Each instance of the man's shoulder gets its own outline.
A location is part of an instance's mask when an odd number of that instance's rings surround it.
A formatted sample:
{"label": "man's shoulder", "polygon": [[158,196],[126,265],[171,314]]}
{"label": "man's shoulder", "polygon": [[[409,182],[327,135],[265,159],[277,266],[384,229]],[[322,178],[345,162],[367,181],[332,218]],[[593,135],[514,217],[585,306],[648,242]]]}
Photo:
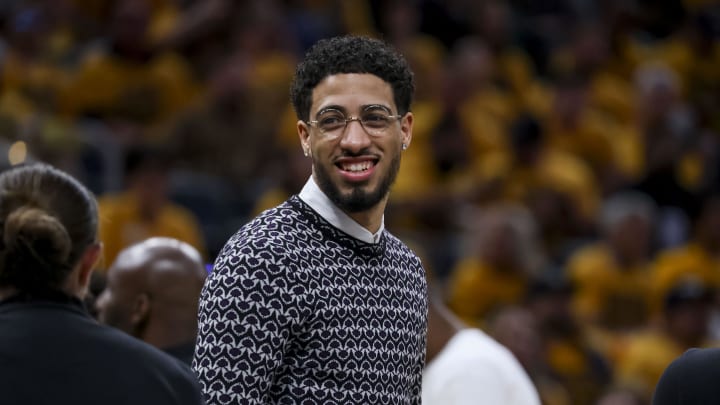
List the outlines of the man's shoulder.
{"label": "man's shoulder", "polygon": [[245,240],[255,240],[274,241],[284,234],[291,233],[300,232],[307,226],[302,219],[302,214],[295,203],[292,198],[276,206],[266,210],[257,215],[239,229],[233,237],[236,241]]}
{"label": "man's shoulder", "polygon": [[415,246],[410,246],[397,236],[392,233],[386,229],[384,232],[384,237],[386,241],[386,246],[392,250],[406,254],[409,258],[419,259],[420,257],[414,249],[420,248]]}
{"label": "man's shoulder", "polygon": [[248,257],[261,254],[265,256],[270,255],[276,256],[283,255],[294,240],[298,240],[293,235],[300,233],[308,233],[309,226],[297,208],[289,200],[279,205],[262,212],[244,225],[234,234],[230,237],[221,251],[216,262],[232,257]]}

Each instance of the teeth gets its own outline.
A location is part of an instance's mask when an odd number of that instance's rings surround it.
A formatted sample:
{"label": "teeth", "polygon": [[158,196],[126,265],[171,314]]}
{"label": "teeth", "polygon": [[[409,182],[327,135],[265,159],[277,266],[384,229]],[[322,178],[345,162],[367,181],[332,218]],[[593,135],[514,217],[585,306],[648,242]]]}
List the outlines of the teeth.
{"label": "teeth", "polygon": [[363,163],[344,164],[343,166],[343,170],[353,172],[359,172],[367,170],[371,167],[371,162],[361,162]]}

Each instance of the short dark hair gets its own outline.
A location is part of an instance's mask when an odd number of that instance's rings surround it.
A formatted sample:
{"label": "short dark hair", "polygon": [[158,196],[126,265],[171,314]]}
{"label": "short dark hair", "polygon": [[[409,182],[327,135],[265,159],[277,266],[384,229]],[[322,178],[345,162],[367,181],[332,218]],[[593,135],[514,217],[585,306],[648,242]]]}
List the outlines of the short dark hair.
{"label": "short dark hair", "polygon": [[291,100],[298,118],[305,121],[309,119],[313,90],[322,80],[331,75],[349,73],[367,73],[375,75],[390,84],[399,114],[404,114],[410,111],[410,106],[415,88],[413,74],[406,60],[397,50],[387,43],[380,40],[362,36],[342,36],[320,40],[307,51],[303,60],[297,67],[291,87]]}
{"label": "short dark hair", "polygon": [[87,247],[96,242],[98,229],[98,215],[96,201],[88,189],[67,173],[45,164],[33,164],[14,167],[0,174],[0,286],[11,286],[28,293],[59,290]]}

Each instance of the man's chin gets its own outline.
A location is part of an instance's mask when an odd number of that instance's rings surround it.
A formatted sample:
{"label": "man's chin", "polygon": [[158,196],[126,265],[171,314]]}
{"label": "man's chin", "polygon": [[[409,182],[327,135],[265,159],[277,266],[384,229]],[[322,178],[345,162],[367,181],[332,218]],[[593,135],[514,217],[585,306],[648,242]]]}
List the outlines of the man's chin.
{"label": "man's chin", "polygon": [[366,211],[374,207],[382,201],[383,196],[378,194],[377,189],[368,191],[366,186],[352,190],[351,192],[345,193],[334,201],[337,205],[345,211],[350,213],[354,213]]}

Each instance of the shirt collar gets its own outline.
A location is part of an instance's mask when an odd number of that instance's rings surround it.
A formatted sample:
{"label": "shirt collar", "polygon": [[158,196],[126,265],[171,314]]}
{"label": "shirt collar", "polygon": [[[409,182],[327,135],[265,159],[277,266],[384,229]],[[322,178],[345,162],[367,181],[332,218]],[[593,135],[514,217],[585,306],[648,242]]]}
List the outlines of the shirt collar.
{"label": "shirt collar", "polygon": [[380,229],[374,234],[359,224],[335,205],[319,187],[311,176],[301,191],[299,197],[321,216],[331,224],[351,236],[364,242],[374,244],[380,242],[380,237],[384,229],[384,215],[381,220]]}

